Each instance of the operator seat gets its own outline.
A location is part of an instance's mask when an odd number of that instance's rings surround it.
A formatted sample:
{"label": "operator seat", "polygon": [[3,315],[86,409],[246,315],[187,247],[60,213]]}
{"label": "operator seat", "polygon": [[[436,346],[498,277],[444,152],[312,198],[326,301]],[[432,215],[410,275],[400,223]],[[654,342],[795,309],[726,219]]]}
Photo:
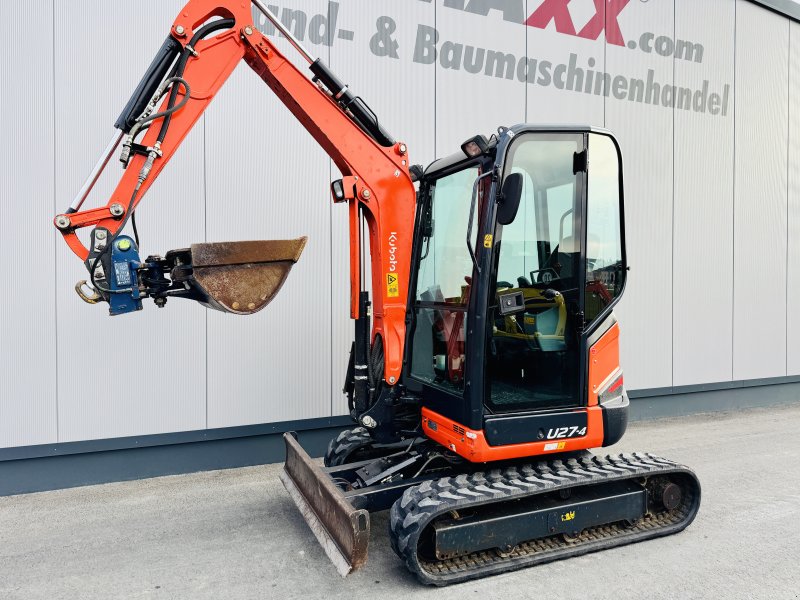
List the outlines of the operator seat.
{"label": "operator seat", "polygon": [[[544,283],[544,273],[549,270],[556,273],[559,280],[569,280],[576,276],[577,272],[577,261],[579,256],[578,249],[573,236],[569,236],[562,239],[560,244],[557,245],[552,253],[547,259],[543,265],[537,277],[537,282]],[[569,288],[570,284],[566,284],[562,287]]]}

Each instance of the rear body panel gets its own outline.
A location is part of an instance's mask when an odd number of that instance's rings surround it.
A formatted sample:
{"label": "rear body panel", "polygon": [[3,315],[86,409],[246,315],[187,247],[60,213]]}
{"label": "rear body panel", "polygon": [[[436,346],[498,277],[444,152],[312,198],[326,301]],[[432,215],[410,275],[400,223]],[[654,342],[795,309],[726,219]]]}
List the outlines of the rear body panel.
{"label": "rear body panel", "polygon": [[[493,446],[489,444],[484,430],[475,430],[467,428],[425,408],[422,409],[422,426],[424,434],[471,462],[482,463],[507,460],[576,451],[603,446],[603,416],[601,407],[590,407],[579,411],[585,414],[587,424],[585,434],[579,437],[554,437],[565,427],[568,435],[571,426],[557,427],[548,427],[542,430],[542,437],[541,441]],[[536,425],[536,415],[532,415],[528,426],[538,432]],[[544,417],[549,422],[553,416],[549,414]],[[548,431],[553,437],[547,439]]]}

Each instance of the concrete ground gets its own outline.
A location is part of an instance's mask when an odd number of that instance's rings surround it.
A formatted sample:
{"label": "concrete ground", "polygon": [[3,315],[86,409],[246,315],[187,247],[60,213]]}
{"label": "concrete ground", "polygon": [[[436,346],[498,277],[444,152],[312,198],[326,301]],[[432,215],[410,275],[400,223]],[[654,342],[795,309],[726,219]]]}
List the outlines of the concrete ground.
{"label": "concrete ground", "polygon": [[12,497],[0,498],[0,595],[1,599],[114,598],[194,599],[219,598],[313,599],[472,598],[508,600],[522,598],[660,599],[665,598],[800,598],[800,405],[633,424],[615,451],[649,450],[694,467],[703,485],[703,501],[697,520],[682,534],[442,589],[421,587],[389,549],[386,514],[373,515],[369,565],[343,580],[335,572],[278,480],[279,465],[169,477]]}

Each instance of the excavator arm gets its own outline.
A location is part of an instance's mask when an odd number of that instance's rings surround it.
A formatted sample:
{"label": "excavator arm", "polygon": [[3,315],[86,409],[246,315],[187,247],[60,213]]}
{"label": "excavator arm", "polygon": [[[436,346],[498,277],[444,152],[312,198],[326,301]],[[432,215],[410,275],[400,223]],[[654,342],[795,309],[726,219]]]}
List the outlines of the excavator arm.
{"label": "excavator arm", "polygon": [[[165,42],[115,125],[117,131],[70,208],[53,220],[74,253],[87,264],[93,289],[75,288],[89,302],[108,301],[113,315],[141,309],[141,298],[150,296],[161,306],[169,296],[184,296],[218,309],[241,314],[253,313],[267,304],[302,251],[305,240],[203,244],[140,261],[135,241],[121,234],[140,201],[240,61],[244,60],[265,82],[333,160],[343,177],[331,185],[333,201],[349,204],[350,233],[351,318],[365,319],[361,288],[361,218],[367,223],[372,267],[372,343],[380,339],[384,358],[383,378],[390,386],[398,381],[402,367],[406,311],[416,198],[406,145],[396,141],[381,126],[369,107],[335,76],[323,62],[311,56],[260,0],[190,0],[179,13]],[[125,171],[104,207],[81,210],[84,201],[121,142]],[[272,22],[309,63],[311,79],[295,66],[253,25],[253,6]],[[91,228],[88,248],[78,236],[78,229]],[[251,299],[246,288],[259,285],[263,287]]]}

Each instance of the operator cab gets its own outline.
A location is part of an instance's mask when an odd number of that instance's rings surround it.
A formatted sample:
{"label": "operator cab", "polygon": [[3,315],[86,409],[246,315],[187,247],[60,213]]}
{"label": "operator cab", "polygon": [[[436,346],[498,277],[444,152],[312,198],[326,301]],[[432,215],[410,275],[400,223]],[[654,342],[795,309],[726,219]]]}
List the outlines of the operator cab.
{"label": "operator cab", "polygon": [[589,127],[540,127],[519,125],[487,138],[479,136],[465,142],[461,152],[431,163],[420,182],[416,243],[409,301],[410,325],[408,332],[409,361],[404,378],[408,388],[422,395],[422,405],[469,428],[484,429],[484,420],[499,415],[566,411],[588,405],[588,339],[614,322],[611,310],[623,291],[627,272],[624,241],[621,155],[617,143],[609,132]]}

